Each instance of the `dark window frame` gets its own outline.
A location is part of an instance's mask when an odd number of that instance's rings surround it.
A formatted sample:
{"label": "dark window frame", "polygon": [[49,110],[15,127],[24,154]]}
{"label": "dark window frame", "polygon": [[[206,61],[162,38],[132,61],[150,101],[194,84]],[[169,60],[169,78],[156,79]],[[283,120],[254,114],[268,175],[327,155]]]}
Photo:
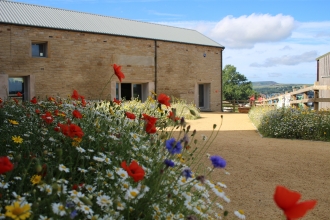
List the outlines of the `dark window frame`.
{"label": "dark window frame", "polygon": [[31,56],[35,58],[35,57],[44,58],[48,57],[48,42],[44,41],[32,41],[31,44]]}

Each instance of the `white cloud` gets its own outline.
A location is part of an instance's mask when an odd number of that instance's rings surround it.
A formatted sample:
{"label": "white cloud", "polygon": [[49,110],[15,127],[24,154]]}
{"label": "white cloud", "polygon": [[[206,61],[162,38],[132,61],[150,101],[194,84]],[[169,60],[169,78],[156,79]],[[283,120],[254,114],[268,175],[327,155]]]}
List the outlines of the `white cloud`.
{"label": "white cloud", "polygon": [[271,67],[279,65],[287,65],[292,66],[290,65],[295,65],[306,62],[314,62],[316,57],[318,56],[317,53],[318,52],[314,50],[312,51],[306,52],[302,54],[298,55],[286,55],[279,57],[275,57],[267,58],[264,63],[260,64],[255,62],[249,65],[252,67]]}
{"label": "white cloud", "polygon": [[295,22],[293,17],[280,14],[274,16],[267,14],[252,14],[248,16],[244,15],[237,18],[231,16],[227,16],[217,23],[213,29],[209,33],[210,37],[220,42],[227,47],[232,48],[253,48],[256,43],[265,42],[273,42],[280,41],[289,37],[292,33],[296,26]]}

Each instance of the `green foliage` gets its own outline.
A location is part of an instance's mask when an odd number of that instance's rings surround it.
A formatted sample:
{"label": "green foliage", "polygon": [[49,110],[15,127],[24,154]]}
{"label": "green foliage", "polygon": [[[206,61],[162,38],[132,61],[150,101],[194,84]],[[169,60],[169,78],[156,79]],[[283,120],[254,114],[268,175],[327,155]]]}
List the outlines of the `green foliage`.
{"label": "green foliage", "polygon": [[[201,219],[215,218],[224,215],[217,200],[221,199],[229,203],[229,199],[220,188],[226,185],[212,183],[209,178],[214,169],[207,169],[212,165],[211,161],[200,162],[220,130],[214,130],[210,136],[203,141],[197,142],[195,130],[191,131],[182,120],[169,119],[164,105],[159,110],[159,103],[151,99],[144,103],[133,101],[120,104],[102,101],[90,102],[85,106],[77,100],[55,98],[33,104],[29,102],[17,103],[12,100],[5,101],[0,107],[0,114],[3,122],[0,126],[0,159],[7,158],[14,164],[13,170],[4,172],[2,166],[0,172],[0,192],[1,198],[0,215],[18,219],[27,218],[29,214],[31,219],[146,219],[186,219],[190,217]],[[123,165],[124,160],[129,165],[135,160],[145,173],[144,179],[134,180],[135,171],[127,172]],[[144,113],[157,119],[155,133],[147,133],[147,127],[153,120],[142,119]],[[174,139],[175,146],[180,151],[172,154],[169,150],[174,146],[166,144],[169,139]],[[164,164],[165,158],[174,162],[174,167]],[[197,113],[193,108],[187,107],[180,101],[182,108]],[[127,111],[136,115],[135,119],[128,118]],[[82,118],[73,115],[76,110],[82,114]],[[74,129],[66,130],[66,126],[73,125]],[[211,192],[217,194],[210,197]],[[21,206],[15,208],[15,203]]]}
{"label": "green foliage", "polygon": [[224,69],[223,70],[223,94],[224,100],[247,100],[251,95],[255,94],[255,91],[253,91],[252,84],[244,75],[236,71],[236,67],[232,65],[226,65]]}
{"label": "green foliage", "polygon": [[321,111],[307,110],[300,108],[282,108],[276,109],[272,107],[255,107],[250,110],[249,115],[251,120],[257,128],[260,133],[261,134],[266,137],[296,139],[313,140],[330,141],[330,111]]}

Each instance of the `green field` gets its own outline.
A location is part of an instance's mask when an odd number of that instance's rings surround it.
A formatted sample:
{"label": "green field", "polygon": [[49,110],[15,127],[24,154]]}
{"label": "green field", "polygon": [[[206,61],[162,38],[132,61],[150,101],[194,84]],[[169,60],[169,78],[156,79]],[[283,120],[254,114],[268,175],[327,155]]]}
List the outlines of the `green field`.
{"label": "green field", "polygon": [[283,84],[272,81],[261,81],[257,82],[252,82],[253,88],[256,92],[267,95],[270,95],[276,93],[285,93],[286,91],[289,92],[293,91],[293,89],[299,89],[303,87],[304,85],[308,86],[312,86],[314,84]]}

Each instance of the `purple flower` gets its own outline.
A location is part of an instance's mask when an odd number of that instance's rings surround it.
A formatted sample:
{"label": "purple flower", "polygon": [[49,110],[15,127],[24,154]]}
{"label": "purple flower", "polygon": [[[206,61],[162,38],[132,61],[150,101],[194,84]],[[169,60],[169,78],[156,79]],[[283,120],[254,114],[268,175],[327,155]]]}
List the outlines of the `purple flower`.
{"label": "purple flower", "polygon": [[181,153],[182,147],[181,143],[180,142],[176,142],[175,138],[172,138],[168,140],[165,143],[166,147],[170,154],[177,154]]}
{"label": "purple flower", "polygon": [[174,167],[175,165],[176,164],[172,161],[168,159],[165,159],[164,162],[167,167]]}
{"label": "purple flower", "polygon": [[70,218],[73,219],[78,215],[77,210],[73,210],[70,215]]}
{"label": "purple flower", "polygon": [[190,168],[187,167],[183,169],[182,175],[186,177],[187,180],[189,178],[192,177],[192,170],[191,172]]}
{"label": "purple flower", "polygon": [[216,156],[211,156],[210,159],[215,169],[216,168],[225,168],[226,164],[226,161],[222,158],[220,156],[214,155]]}

